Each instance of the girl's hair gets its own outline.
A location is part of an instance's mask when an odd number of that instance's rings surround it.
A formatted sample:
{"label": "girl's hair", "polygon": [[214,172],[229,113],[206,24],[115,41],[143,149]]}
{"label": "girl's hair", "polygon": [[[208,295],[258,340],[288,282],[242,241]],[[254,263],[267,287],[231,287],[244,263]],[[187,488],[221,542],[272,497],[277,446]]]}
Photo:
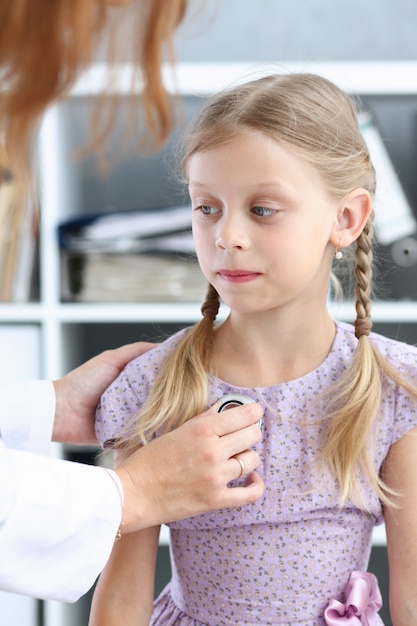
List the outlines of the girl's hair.
{"label": "girl's hair", "polygon": [[[161,63],[165,55],[173,62],[171,41],[175,29],[185,15],[188,0],[145,0],[118,8],[110,8],[111,4],[124,4],[113,0],[6,0],[0,2],[0,72],[2,87],[0,106],[1,129],[12,169],[23,184],[27,186],[30,180],[30,156],[32,139],[43,114],[48,106],[66,95],[81,73],[92,61],[100,46],[103,55],[103,44],[107,44],[107,61],[114,61],[119,53],[121,43],[130,54],[130,59],[136,66],[132,76],[132,86],[137,73],[143,82],[143,105],[147,124],[157,146],[165,140],[172,124],[172,104],[164,87],[161,72]],[[102,143],[111,124],[107,123],[106,133],[96,135],[96,148]]]}
{"label": "girl's hair", "polygon": [[[365,188],[373,197],[375,190],[375,174],[366,145],[361,133],[355,108],[349,96],[324,78],[309,74],[289,74],[264,77],[230,89],[208,100],[192,123],[187,136],[183,165],[185,172],[190,158],[196,153],[209,150],[250,130],[259,131],[284,144],[311,163],[321,175],[331,193],[341,199],[354,188]],[[386,376],[416,395],[416,389],[401,378],[376,349],[368,337],[372,326],[370,296],[372,272],[373,212],[356,242],[355,294],[356,310],[355,332],[358,342],[352,364],[344,376],[332,387],[331,404],[326,419],[327,431],[324,440],[323,458],[336,476],[341,488],[341,505],[348,497],[366,510],[369,505],[364,500],[360,484],[360,471],[365,472],[370,484],[383,502],[388,503],[392,493],[383,483],[374,464],[370,442],[375,434],[375,419],[379,408],[381,392],[381,376]],[[146,404],[135,418],[137,424],[133,437],[121,443],[123,452],[149,440],[155,431],[165,431],[179,425],[206,408],[207,400],[207,374],[211,368],[211,353],[214,321],[219,307],[219,296],[210,284],[206,301],[202,307],[203,319],[186,333],[180,344],[165,360]]]}

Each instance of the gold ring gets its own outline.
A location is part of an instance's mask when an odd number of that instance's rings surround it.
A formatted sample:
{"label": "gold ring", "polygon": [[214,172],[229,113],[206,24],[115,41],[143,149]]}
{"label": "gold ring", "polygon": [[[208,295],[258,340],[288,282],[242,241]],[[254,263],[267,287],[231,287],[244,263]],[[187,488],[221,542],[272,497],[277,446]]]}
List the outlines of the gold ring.
{"label": "gold ring", "polygon": [[238,478],[242,477],[245,472],[245,467],[244,463],[239,456],[236,455],[232,457],[234,459],[239,463],[240,467],[240,473],[238,477],[236,478]]}

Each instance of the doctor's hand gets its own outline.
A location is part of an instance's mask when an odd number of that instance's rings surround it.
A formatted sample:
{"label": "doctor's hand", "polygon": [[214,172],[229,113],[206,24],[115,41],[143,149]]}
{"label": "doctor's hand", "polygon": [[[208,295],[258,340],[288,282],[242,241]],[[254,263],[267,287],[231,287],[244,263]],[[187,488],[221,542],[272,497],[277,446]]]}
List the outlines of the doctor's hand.
{"label": "doctor's hand", "polygon": [[81,365],[54,383],[56,398],[56,408],[52,440],[58,442],[85,445],[98,445],[94,428],[94,421],[96,408],[102,394],[105,390],[121,372],[128,362],[152,348],[155,344],[144,342],[137,342],[115,349],[105,351]]}
{"label": "doctor's hand", "polygon": [[[221,508],[240,506],[254,502],[263,494],[265,485],[255,470],[259,463],[259,454],[249,448],[260,440],[261,432],[257,424],[262,415],[262,407],[254,402],[218,413],[215,406],[199,416],[190,420],[178,428],[154,440],[134,453],[115,470],[122,482],[125,498],[123,514],[123,532],[129,532]],[[246,486],[229,487],[228,482],[246,474]]]}

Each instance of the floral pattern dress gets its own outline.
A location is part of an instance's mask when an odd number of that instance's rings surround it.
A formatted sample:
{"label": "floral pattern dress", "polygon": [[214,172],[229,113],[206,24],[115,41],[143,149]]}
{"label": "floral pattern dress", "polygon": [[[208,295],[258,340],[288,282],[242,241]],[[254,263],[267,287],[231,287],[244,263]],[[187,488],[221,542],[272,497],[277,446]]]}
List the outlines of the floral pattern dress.
{"label": "floral pattern dress", "polygon": [[[225,394],[236,393],[248,395],[264,407],[262,440],[255,446],[261,457],[259,472],[267,485],[263,498],[251,505],[204,514],[170,524],[172,579],[155,602],[151,624],[167,626],[250,626],[254,625],[289,626],[317,626],[350,623],[345,620],[357,610],[359,616],[356,624],[368,624],[359,613],[372,612],[369,624],[380,625],[374,581],[365,578],[370,553],[373,527],[383,521],[381,503],[365,482],[361,480],[372,514],[366,514],[350,502],[339,509],[339,491],[334,479],[317,463],[323,435],[323,408],[322,395],[350,365],[357,344],[352,325],[337,322],[334,343],[327,357],[318,368],[298,379],[264,388],[238,388],[210,375],[208,407]],[[151,351],[131,362],[104,394],[97,411],[96,432],[102,445],[117,434],[145,400],[162,360],[184,331],[181,331]],[[380,468],[391,445],[417,424],[417,403],[391,381],[385,381],[376,432],[376,466]],[[372,333],[370,337],[379,349],[405,376],[417,381],[417,349]],[[362,609],[348,599],[353,583],[364,584],[366,591]]]}

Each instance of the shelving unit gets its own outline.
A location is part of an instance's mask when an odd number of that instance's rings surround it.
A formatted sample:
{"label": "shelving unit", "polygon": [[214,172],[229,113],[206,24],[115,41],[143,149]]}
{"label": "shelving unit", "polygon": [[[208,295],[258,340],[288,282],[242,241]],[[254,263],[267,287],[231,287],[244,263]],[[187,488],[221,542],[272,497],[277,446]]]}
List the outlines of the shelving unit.
{"label": "shelving unit", "polygon": [[[200,303],[133,304],[62,304],[56,302],[50,305],[43,303],[34,303],[22,305],[4,304],[0,306],[0,325],[15,325],[38,324],[41,336],[42,367],[41,374],[42,378],[53,379],[59,377],[78,363],[71,361],[65,342],[64,330],[66,325],[91,324],[115,325],[126,324],[137,325],[139,331],[142,324],[158,325],[165,324],[191,324],[200,318]],[[375,325],[384,324],[400,325],[405,324],[415,324],[417,320],[417,302],[379,302],[373,305],[372,316]],[[334,317],[343,321],[352,322],[354,318],[354,305],[351,301],[338,304],[331,304],[329,308]],[[224,319],[228,310],[222,306],[218,319]]]}
{"label": "shelving unit", "polygon": [[[200,303],[133,304],[88,304],[62,303],[60,296],[60,256],[57,239],[57,226],[60,221],[85,210],[75,167],[70,167],[61,122],[62,103],[51,108],[46,114],[39,138],[38,167],[42,182],[41,195],[40,266],[40,299],[38,303],[0,305],[0,325],[39,325],[41,376],[50,379],[57,378],[90,356],[94,346],[84,340],[93,333],[99,350],[125,341],[149,337],[149,329],[156,325],[166,327],[191,323],[199,318]],[[309,71],[324,75],[351,93],[363,96],[416,96],[417,112],[417,62],[393,63],[338,63],[268,64],[264,66],[245,64],[178,64],[175,80],[170,69],[165,70],[166,83],[172,91],[199,97],[204,97],[234,82],[278,70]],[[376,325],[391,325],[396,335],[397,328],[406,325],[412,328],[417,343],[417,301],[405,301],[398,302],[377,302],[373,308],[373,318]],[[91,68],[75,86],[68,99],[82,99],[98,96],[106,84],[107,68],[99,65]],[[333,315],[341,320],[353,321],[354,307],[350,301],[330,306]],[[47,623],[62,626],[69,624],[62,608],[51,603],[48,609]],[[127,92],[129,83],[129,67],[120,66],[120,86],[111,93],[120,98]],[[383,531],[376,533],[376,543],[384,543]],[[222,308],[220,318],[226,314],[226,309]]]}
{"label": "shelving unit", "polygon": [[[42,376],[55,379],[76,364],[71,359],[64,333],[65,325],[94,324],[192,323],[199,317],[199,304],[69,304],[60,302],[60,260],[56,232],[57,224],[62,220],[85,209],[80,205],[79,190],[73,169],[69,173],[68,158],[62,138],[59,112],[61,104],[51,108],[46,115],[40,134],[38,167],[42,182],[40,249],[40,302],[20,305],[0,305],[0,324],[39,323],[42,346]],[[417,95],[417,62],[368,63],[300,63],[256,65],[244,64],[178,64],[175,79],[170,69],[165,72],[166,83],[173,92],[177,89],[182,94],[204,97],[234,82],[276,70],[307,71],[320,73],[334,81],[349,92],[363,96],[394,95]],[[374,305],[373,318],[376,323],[413,324],[417,319],[417,302],[379,302]],[[97,96],[106,85],[106,66],[98,65],[91,68],[75,86],[69,98],[84,98]],[[119,66],[120,85],[112,94],[122,96],[129,87],[129,67]],[[332,307],[338,318],[350,321],[355,313],[350,302]]]}

